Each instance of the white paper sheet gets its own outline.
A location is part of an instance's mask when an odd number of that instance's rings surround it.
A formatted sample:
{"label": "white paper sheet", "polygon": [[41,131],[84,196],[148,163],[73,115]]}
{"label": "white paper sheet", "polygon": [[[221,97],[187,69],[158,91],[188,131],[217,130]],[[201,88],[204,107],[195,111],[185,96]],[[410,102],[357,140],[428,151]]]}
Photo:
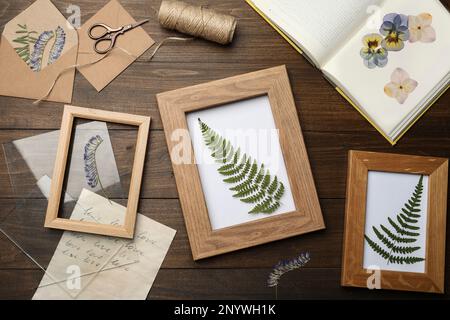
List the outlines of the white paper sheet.
{"label": "white paper sheet", "polygon": [[[374,232],[372,227],[375,226],[381,233],[380,223],[395,233],[395,231],[388,221],[388,216],[395,222],[397,222],[396,217],[407,202],[411,197],[419,180],[420,175],[412,174],[389,173],[374,171],[369,171],[367,197],[366,211],[365,234],[371,239],[380,242]],[[405,264],[401,264],[389,263],[379,255],[364,241],[364,255],[363,266],[367,269],[372,269],[376,266],[383,270],[387,270],[409,272],[425,272],[425,263],[424,261],[409,265]],[[422,196],[420,217],[418,223],[413,225],[420,227],[419,235],[414,243],[398,244],[408,246],[418,246],[422,248],[410,255],[425,258],[426,252],[426,236],[428,197],[428,177],[424,175],[423,182],[423,192]],[[390,252],[384,245],[381,246]]]}
{"label": "white paper sheet", "polygon": [[[41,177],[36,183],[38,187],[47,200],[49,197],[51,186],[51,178],[46,175],[45,175]],[[71,202],[72,201],[76,201],[70,195],[66,193],[65,195],[64,202],[65,203]]]}
{"label": "white paper sheet", "polygon": [[[447,55],[450,50],[449,32],[450,28],[450,15],[438,0],[429,1],[415,0],[398,0],[396,1],[386,1],[378,13],[381,17],[392,12],[416,16],[422,13],[429,13],[433,16],[432,25],[436,32],[436,41],[431,43],[407,42],[403,50],[396,52],[391,51],[388,55],[388,64],[382,68],[369,69],[363,64],[363,60],[360,56],[360,51],[363,46],[362,39],[366,34],[378,33],[381,22],[375,27],[371,24],[364,25],[346,45],[322,68],[342,86],[361,107],[364,112],[388,135],[393,136],[398,130],[397,126],[425,99],[429,94],[434,92],[439,82],[447,76],[450,71],[450,60]],[[412,79],[418,82],[418,86],[409,96],[404,104],[400,104],[394,99],[385,94],[384,88],[390,81],[392,73],[397,67],[406,71]]]}
{"label": "white paper sheet", "polygon": [[[70,241],[79,241],[80,237],[83,238],[83,243],[79,246],[84,253],[90,250],[115,250],[117,242],[125,241],[125,243],[99,273],[84,276],[57,284],[45,274],[33,298],[35,300],[62,299],[145,299],[151,287],[173,239],[176,231],[138,213],[134,240],[128,241],[115,238],[69,232],[65,233],[59,245],[64,246]],[[125,215],[126,208],[113,202],[113,207],[108,200],[88,190],[84,189],[72,214],[78,218],[85,214],[85,208],[90,208],[90,214],[104,223],[108,220],[112,224],[122,220]],[[77,259],[63,254],[60,250],[56,250],[48,268],[51,274],[57,272],[67,272],[68,267],[85,263]],[[77,279],[88,285],[82,285],[80,289],[72,288]],[[134,263],[136,257],[138,257],[138,262]],[[124,265],[127,260],[131,264]]]}
{"label": "white paper sheet", "polygon": [[[204,194],[212,227],[215,230],[284,213],[295,211],[295,206],[283,156],[268,96],[254,98],[196,112],[188,113],[187,121]],[[240,147],[242,152],[248,154],[260,164],[264,163],[266,169],[269,169],[271,174],[276,175],[286,188],[285,193],[281,200],[281,207],[272,214],[248,214],[254,205],[241,202],[238,198],[233,198],[233,192],[228,189],[234,185],[223,182],[224,177],[218,173],[219,164],[215,163],[211,157],[211,153],[205,145],[199,125],[198,117],[211,128],[229,140],[236,148]]]}
{"label": "white paper sheet", "polygon": [[359,27],[369,15],[371,8],[375,5],[380,6],[383,0],[309,0],[251,0],[273,23],[285,33],[295,42],[305,49],[319,67],[353,34],[355,29]]}

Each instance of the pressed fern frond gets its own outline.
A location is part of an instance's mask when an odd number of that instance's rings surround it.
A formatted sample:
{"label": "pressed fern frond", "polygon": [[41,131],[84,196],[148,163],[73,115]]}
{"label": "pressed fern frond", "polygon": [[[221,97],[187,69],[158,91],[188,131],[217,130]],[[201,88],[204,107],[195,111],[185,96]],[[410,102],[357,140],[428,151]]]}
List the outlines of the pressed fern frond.
{"label": "pressed fern frond", "polygon": [[395,240],[390,241],[389,236],[385,236],[374,227],[373,228],[373,229],[376,235],[388,249],[395,253],[401,253],[406,254],[411,253],[420,249],[420,247],[415,247],[397,246]]}
{"label": "pressed fern frond", "polygon": [[97,135],[92,137],[91,137],[85,146],[84,153],[85,173],[88,185],[93,188],[97,187],[98,184],[108,201],[110,197],[108,195],[102,184],[100,177],[96,160],[96,152],[99,147],[103,142],[102,136]]}
{"label": "pressed fern frond", "polygon": [[218,171],[224,177],[223,182],[235,185],[228,189],[234,192],[232,196],[245,203],[253,204],[255,206],[247,213],[252,214],[260,213],[269,214],[274,213],[281,205],[280,201],[284,194],[285,190],[284,184],[280,181],[277,176],[272,176],[269,171],[265,169],[264,164],[259,165],[257,161],[244,153],[241,155],[240,148],[235,149],[230,142],[222,137],[199,119],[198,119],[205,145],[210,149],[211,155],[217,163],[222,164]]}
{"label": "pressed fern frond", "polygon": [[[407,238],[399,236],[398,236],[393,233],[387,228],[383,225],[380,225],[380,227],[389,237],[391,239],[399,243],[411,243],[416,241],[418,239],[414,238]],[[373,228],[375,228],[374,226]]]}
{"label": "pressed fern frond", "polygon": [[397,223],[388,216],[388,221],[393,230],[390,229],[381,224],[380,227],[381,231],[373,225],[372,228],[376,237],[381,243],[377,243],[366,235],[364,236],[370,248],[389,263],[402,264],[413,264],[426,259],[409,255],[421,249],[420,246],[405,245],[416,242],[419,235],[420,227],[416,225],[419,221],[421,209],[420,208],[423,189],[423,176],[420,176],[419,180],[411,197],[404,205],[401,211],[396,217]]}
{"label": "pressed fern frond", "polygon": [[398,234],[405,236],[415,237],[419,236],[419,233],[415,232],[411,232],[404,229],[399,226],[389,217],[388,220],[391,225],[395,230]]}
{"label": "pressed fern frond", "polygon": [[272,271],[269,276],[267,283],[269,287],[274,287],[278,286],[280,278],[286,273],[300,268],[307,264],[310,260],[310,256],[308,252],[302,253],[297,257],[293,259],[280,261],[277,265],[275,265]]}

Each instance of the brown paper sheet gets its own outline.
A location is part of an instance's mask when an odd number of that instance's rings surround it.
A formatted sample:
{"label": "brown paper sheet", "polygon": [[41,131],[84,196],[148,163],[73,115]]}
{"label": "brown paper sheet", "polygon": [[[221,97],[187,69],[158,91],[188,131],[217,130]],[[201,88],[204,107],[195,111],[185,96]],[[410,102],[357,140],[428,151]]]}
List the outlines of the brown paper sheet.
{"label": "brown paper sheet", "polygon": [[[129,52],[131,56],[121,50],[116,48],[109,56],[95,64],[78,68],[81,74],[95,87],[97,91],[101,91],[105,87],[154,44],[154,41],[142,27],[138,27],[118,37],[115,47],[119,47]],[[79,45],[78,64],[81,65],[87,64],[100,59],[103,56],[94,52],[94,40],[90,39],[88,35],[88,30],[94,23],[103,23],[108,25],[113,28],[118,27],[136,22],[132,16],[122,7],[118,1],[113,0],[108,3],[91,18],[78,30],[79,36]]]}
{"label": "brown paper sheet", "polygon": [[[77,59],[78,43],[78,36],[76,31],[52,3],[48,0],[37,0],[32,5],[6,24],[2,34],[0,46],[0,95],[19,97],[33,99],[40,99],[46,94],[59,74],[64,70],[69,69],[61,75],[49,96],[45,100],[57,102],[70,103],[72,98],[75,70],[68,67],[75,65]],[[45,32],[53,32],[53,36],[44,47],[39,70],[33,70],[31,61],[27,63],[15,50],[25,44],[14,41],[19,37],[26,34],[23,28],[18,25],[25,26],[27,31],[33,31],[32,37],[37,38]],[[56,44],[56,31],[59,27],[64,32],[62,49],[51,64],[49,63],[52,50]],[[29,42],[28,46],[31,57],[36,48],[34,43]]]}

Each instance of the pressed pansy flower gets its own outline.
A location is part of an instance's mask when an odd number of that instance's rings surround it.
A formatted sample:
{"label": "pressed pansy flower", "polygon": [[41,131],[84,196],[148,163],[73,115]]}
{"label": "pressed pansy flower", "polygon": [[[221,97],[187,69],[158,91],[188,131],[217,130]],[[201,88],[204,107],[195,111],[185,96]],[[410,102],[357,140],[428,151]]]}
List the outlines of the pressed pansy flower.
{"label": "pressed pansy flower", "polygon": [[418,82],[410,78],[409,74],[401,68],[396,68],[391,76],[391,82],[387,84],[384,88],[385,93],[390,97],[395,98],[401,105],[405,102],[408,97],[410,93],[414,91],[418,85]]}
{"label": "pressed pansy flower", "polygon": [[363,37],[363,43],[364,47],[361,49],[360,54],[363,59],[365,66],[371,69],[375,68],[376,66],[381,67],[387,66],[388,58],[388,53],[381,45],[383,39],[380,35],[376,34],[369,34]]}
{"label": "pressed pansy flower", "polygon": [[404,47],[404,42],[409,39],[408,18],[407,16],[402,14],[391,13],[384,16],[383,23],[380,29],[380,33],[385,37],[382,43],[382,47],[389,51],[401,51]]}
{"label": "pressed pansy flower", "polygon": [[432,15],[428,13],[423,13],[417,16],[409,16],[409,28],[410,36],[409,40],[412,42],[416,42],[418,41],[428,43],[432,42],[436,40],[436,34],[435,29],[431,26],[432,20]]}

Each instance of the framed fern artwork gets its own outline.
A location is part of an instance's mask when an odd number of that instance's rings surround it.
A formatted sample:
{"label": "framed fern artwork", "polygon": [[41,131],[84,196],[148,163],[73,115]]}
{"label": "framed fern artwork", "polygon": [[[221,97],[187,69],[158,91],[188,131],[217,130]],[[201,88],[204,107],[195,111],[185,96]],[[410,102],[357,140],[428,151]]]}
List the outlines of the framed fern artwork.
{"label": "framed fern artwork", "polygon": [[[45,221],[45,227],[50,228],[126,238],[133,238],[134,234],[136,218],[150,123],[149,117],[70,106],[65,106],[60,131],[46,138],[47,144],[52,144],[49,148],[56,153],[54,165],[51,161],[48,165],[51,178],[50,191],[42,189],[40,183],[41,192],[50,194]],[[126,200],[126,215],[114,221],[107,218],[109,212],[93,215],[92,204],[86,205],[82,195],[96,194],[98,199],[104,199],[98,203],[109,203],[111,211],[117,210],[119,205],[116,199]],[[28,145],[35,143],[41,140],[36,139],[29,141]],[[37,157],[33,156],[40,163],[45,162]],[[84,212],[80,215],[73,214],[74,212]],[[36,147],[41,149],[45,146],[42,144]]]}
{"label": "framed fern artwork", "polygon": [[324,224],[286,69],[282,66],[164,93],[158,94],[157,98],[166,136],[194,260],[201,259],[224,253],[290,237],[324,228]]}
{"label": "framed fern artwork", "polygon": [[448,159],[355,151],[350,151],[348,172],[342,285],[382,289],[391,289],[442,293],[444,289],[444,275],[447,191]]}

